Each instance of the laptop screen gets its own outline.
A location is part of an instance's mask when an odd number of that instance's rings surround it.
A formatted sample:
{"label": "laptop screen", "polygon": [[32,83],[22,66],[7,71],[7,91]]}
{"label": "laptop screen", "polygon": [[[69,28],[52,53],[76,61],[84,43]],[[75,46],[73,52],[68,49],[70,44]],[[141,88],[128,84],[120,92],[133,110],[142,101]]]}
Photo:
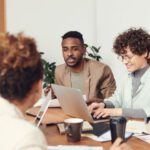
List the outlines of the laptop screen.
{"label": "laptop screen", "polygon": [[94,121],[93,120],[92,117],[87,108],[86,102],[85,101],[82,95],[82,92],[78,89],[67,87],[66,87],[59,85],[53,84],[51,85],[53,89],[55,94],[57,97],[64,112],[68,115],[75,117],[81,118],[90,122]]}
{"label": "laptop screen", "polygon": [[62,85],[51,84],[52,87],[54,91],[55,95],[56,95],[63,110],[67,115],[79,118],[81,118],[92,123],[104,122],[108,121],[108,118],[101,119],[95,120],[93,119],[91,114],[88,109],[87,105],[83,97],[82,92],[78,89],[73,88],[69,87],[61,86]]}

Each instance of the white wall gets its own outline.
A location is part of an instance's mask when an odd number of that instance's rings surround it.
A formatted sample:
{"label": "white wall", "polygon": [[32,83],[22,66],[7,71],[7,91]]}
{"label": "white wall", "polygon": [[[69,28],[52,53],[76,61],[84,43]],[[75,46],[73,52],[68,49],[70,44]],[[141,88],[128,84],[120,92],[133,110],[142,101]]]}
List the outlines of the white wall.
{"label": "white wall", "polygon": [[95,1],[91,0],[6,0],[7,4],[6,3],[7,9],[7,30],[12,32],[16,32],[23,31],[27,34],[34,36],[37,39],[40,51],[46,52],[45,58],[51,62],[56,60],[57,64],[64,62],[61,53],[61,36],[66,32],[70,30],[79,30],[84,35],[85,39],[88,43],[94,43],[95,39],[95,13],[93,10],[95,6]]}
{"label": "white wall", "polygon": [[109,65],[110,65],[117,81],[119,83],[126,71],[125,67],[116,59],[116,55],[112,51],[112,47],[114,39],[118,34],[130,27],[143,27],[149,31],[150,31],[150,10],[149,8],[150,4],[150,0],[6,0],[7,12],[7,30],[11,32],[18,32],[23,31],[27,34],[32,36],[36,38],[40,51],[47,53],[43,56],[51,62],[56,60],[57,64],[63,63],[63,60],[61,52],[61,36],[66,32],[70,30],[76,30],[80,31],[83,35],[86,43],[97,46],[101,46],[100,56],[102,54],[103,61]]}
{"label": "white wall", "polygon": [[100,41],[102,47],[101,49],[102,55],[104,62],[111,66],[112,69],[114,73],[116,79],[118,83],[123,78],[126,73],[126,69],[124,65],[121,62],[117,60],[116,55],[112,52],[113,42],[116,36],[120,33],[131,27],[142,27],[146,29],[146,30],[150,32],[150,21],[149,17],[150,15],[150,11],[149,7],[150,5],[150,1],[148,0],[97,0],[97,7],[98,5],[97,14],[97,24],[98,28],[97,29],[98,35],[97,40]]}

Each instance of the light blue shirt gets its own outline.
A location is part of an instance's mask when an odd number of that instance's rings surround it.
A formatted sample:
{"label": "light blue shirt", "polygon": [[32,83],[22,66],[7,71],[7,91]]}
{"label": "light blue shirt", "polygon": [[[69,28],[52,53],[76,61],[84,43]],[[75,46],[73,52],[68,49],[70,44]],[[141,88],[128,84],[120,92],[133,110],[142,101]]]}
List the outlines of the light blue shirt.
{"label": "light blue shirt", "polygon": [[[106,100],[105,99],[106,104],[108,99],[115,107],[116,108],[123,108],[123,114],[125,114],[125,116],[139,118],[145,118],[146,116],[150,116],[150,91],[149,93],[150,87],[150,68],[148,68],[146,72],[145,72],[141,78],[141,83],[135,93],[134,97],[132,97],[132,76],[130,73],[120,88],[119,89],[118,87],[113,96]],[[142,111],[142,115],[141,113]]]}

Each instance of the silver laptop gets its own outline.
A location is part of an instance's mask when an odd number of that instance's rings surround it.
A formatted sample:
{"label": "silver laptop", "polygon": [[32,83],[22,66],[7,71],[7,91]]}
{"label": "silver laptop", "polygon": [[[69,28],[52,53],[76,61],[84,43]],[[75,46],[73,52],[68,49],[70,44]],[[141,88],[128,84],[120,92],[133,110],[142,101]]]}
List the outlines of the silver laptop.
{"label": "silver laptop", "polygon": [[51,102],[51,92],[49,92],[47,96],[45,98],[41,106],[39,111],[36,116],[34,122],[35,126],[39,127],[47,110],[49,106],[50,100]]}
{"label": "silver laptop", "polygon": [[55,96],[56,95],[63,110],[66,114],[71,116],[81,118],[91,123],[95,123],[108,121],[110,119],[104,119],[94,120],[92,117],[92,116],[88,110],[85,100],[83,98],[81,91],[78,89],[67,87],[62,86],[54,84],[52,84],[52,88],[54,92]]}

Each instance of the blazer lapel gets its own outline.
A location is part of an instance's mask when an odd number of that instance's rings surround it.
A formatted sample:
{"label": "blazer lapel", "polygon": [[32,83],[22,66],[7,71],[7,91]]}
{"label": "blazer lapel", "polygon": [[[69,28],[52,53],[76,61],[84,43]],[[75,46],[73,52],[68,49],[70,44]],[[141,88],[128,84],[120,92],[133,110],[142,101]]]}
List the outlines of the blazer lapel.
{"label": "blazer lapel", "polygon": [[90,70],[89,66],[88,61],[84,61],[84,67],[83,71],[84,81],[84,92],[86,95],[87,100],[89,98],[90,88],[90,78],[91,80],[90,74]]}

